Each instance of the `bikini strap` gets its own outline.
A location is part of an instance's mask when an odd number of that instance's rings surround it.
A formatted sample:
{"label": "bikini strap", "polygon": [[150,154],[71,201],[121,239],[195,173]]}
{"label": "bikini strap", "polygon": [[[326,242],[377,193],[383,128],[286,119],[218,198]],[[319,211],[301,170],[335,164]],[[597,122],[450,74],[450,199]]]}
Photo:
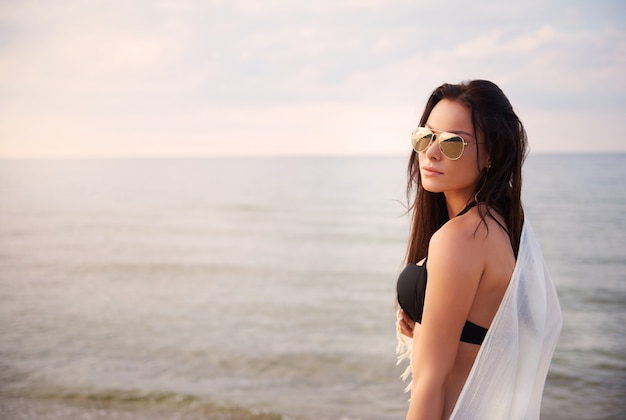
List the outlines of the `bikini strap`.
{"label": "bikini strap", "polygon": [[462,210],[455,216],[457,217],[463,215],[469,211],[469,210],[477,205],[476,201],[473,201],[470,203]]}
{"label": "bikini strap", "polygon": [[[460,216],[468,212],[469,210],[477,205],[477,201],[473,201],[470,203],[462,210],[456,215],[456,217]],[[502,224],[499,220],[492,215],[488,209],[487,213],[510,237],[510,234],[508,228]]]}

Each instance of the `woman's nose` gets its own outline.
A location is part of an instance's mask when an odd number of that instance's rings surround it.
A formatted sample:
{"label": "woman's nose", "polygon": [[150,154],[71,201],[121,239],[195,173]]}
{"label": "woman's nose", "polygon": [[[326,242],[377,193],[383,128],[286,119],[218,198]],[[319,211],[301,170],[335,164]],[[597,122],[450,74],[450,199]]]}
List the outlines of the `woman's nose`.
{"label": "woman's nose", "polygon": [[430,143],[427,148],[426,147],[425,153],[427,157],[436,159],[440,158],[440,151],[438,145],[437,136],[433,134],[433,137]]}

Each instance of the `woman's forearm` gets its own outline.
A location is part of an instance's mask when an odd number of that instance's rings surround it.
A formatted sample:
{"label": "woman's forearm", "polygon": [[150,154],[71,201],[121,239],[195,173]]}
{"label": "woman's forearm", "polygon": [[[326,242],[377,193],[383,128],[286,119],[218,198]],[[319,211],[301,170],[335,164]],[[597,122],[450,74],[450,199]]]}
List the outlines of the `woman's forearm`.
{"label": "woman's forearm", "polygon": [[422,375],[417,377],[414,377],[411,389],[411,396],[409,408],[406,418],[408,420],[441,420],[443,415],[445,398],[444,384],[438,380],[430,380]]}

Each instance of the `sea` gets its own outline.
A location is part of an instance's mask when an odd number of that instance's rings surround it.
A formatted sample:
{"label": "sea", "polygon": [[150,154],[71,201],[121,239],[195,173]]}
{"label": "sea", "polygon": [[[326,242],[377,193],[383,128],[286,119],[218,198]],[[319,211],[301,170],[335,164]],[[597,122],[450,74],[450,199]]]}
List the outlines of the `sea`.
{"label": "sea", "polygon": [[[0,160],[0,395],[148,403],[156,398],[276,414],[285,419],[401,419],[406,414],[408,395],[400,378],[404,366],[396,366],[394,297],[396,277],[401,269],[409,227],[405,196],[406,156],[343,156],[339,157],[251,157],[136,159]],[[564,324],[545,387],[541,419],[626,419],[626,154],[530,155],[525,162],[523,196],[526,216],[538,236],[562,306]]]}

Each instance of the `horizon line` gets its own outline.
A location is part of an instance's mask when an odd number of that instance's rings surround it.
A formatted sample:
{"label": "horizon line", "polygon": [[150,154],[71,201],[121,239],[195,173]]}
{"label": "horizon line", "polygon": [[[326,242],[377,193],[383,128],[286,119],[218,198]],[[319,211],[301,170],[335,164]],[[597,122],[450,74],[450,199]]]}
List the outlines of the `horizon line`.
{"label": "horizon line", "polygon": [[[0,155],[0,161],[52,161],[75,160],[146,160],[191,159],[227,159],[248,158],[261,159],[266,158],[270,159],[275,158],[367,158],[390,157],[407,157],[411,154],[408,150],[406,154],[394,153],[312,153],[256,154],[182,154],[178,155],[174,154],[114,155],[60,155],[22,156],[18,155],[12,156],[4,156]],[[546,150],[534,151],[530,150],[526,156],[539,155],[563,156],[592,155],[598,156],[603,155],[619,155],[626,154],[626,150],[612,150],[592,151],[580,150],[568,151]]]}

